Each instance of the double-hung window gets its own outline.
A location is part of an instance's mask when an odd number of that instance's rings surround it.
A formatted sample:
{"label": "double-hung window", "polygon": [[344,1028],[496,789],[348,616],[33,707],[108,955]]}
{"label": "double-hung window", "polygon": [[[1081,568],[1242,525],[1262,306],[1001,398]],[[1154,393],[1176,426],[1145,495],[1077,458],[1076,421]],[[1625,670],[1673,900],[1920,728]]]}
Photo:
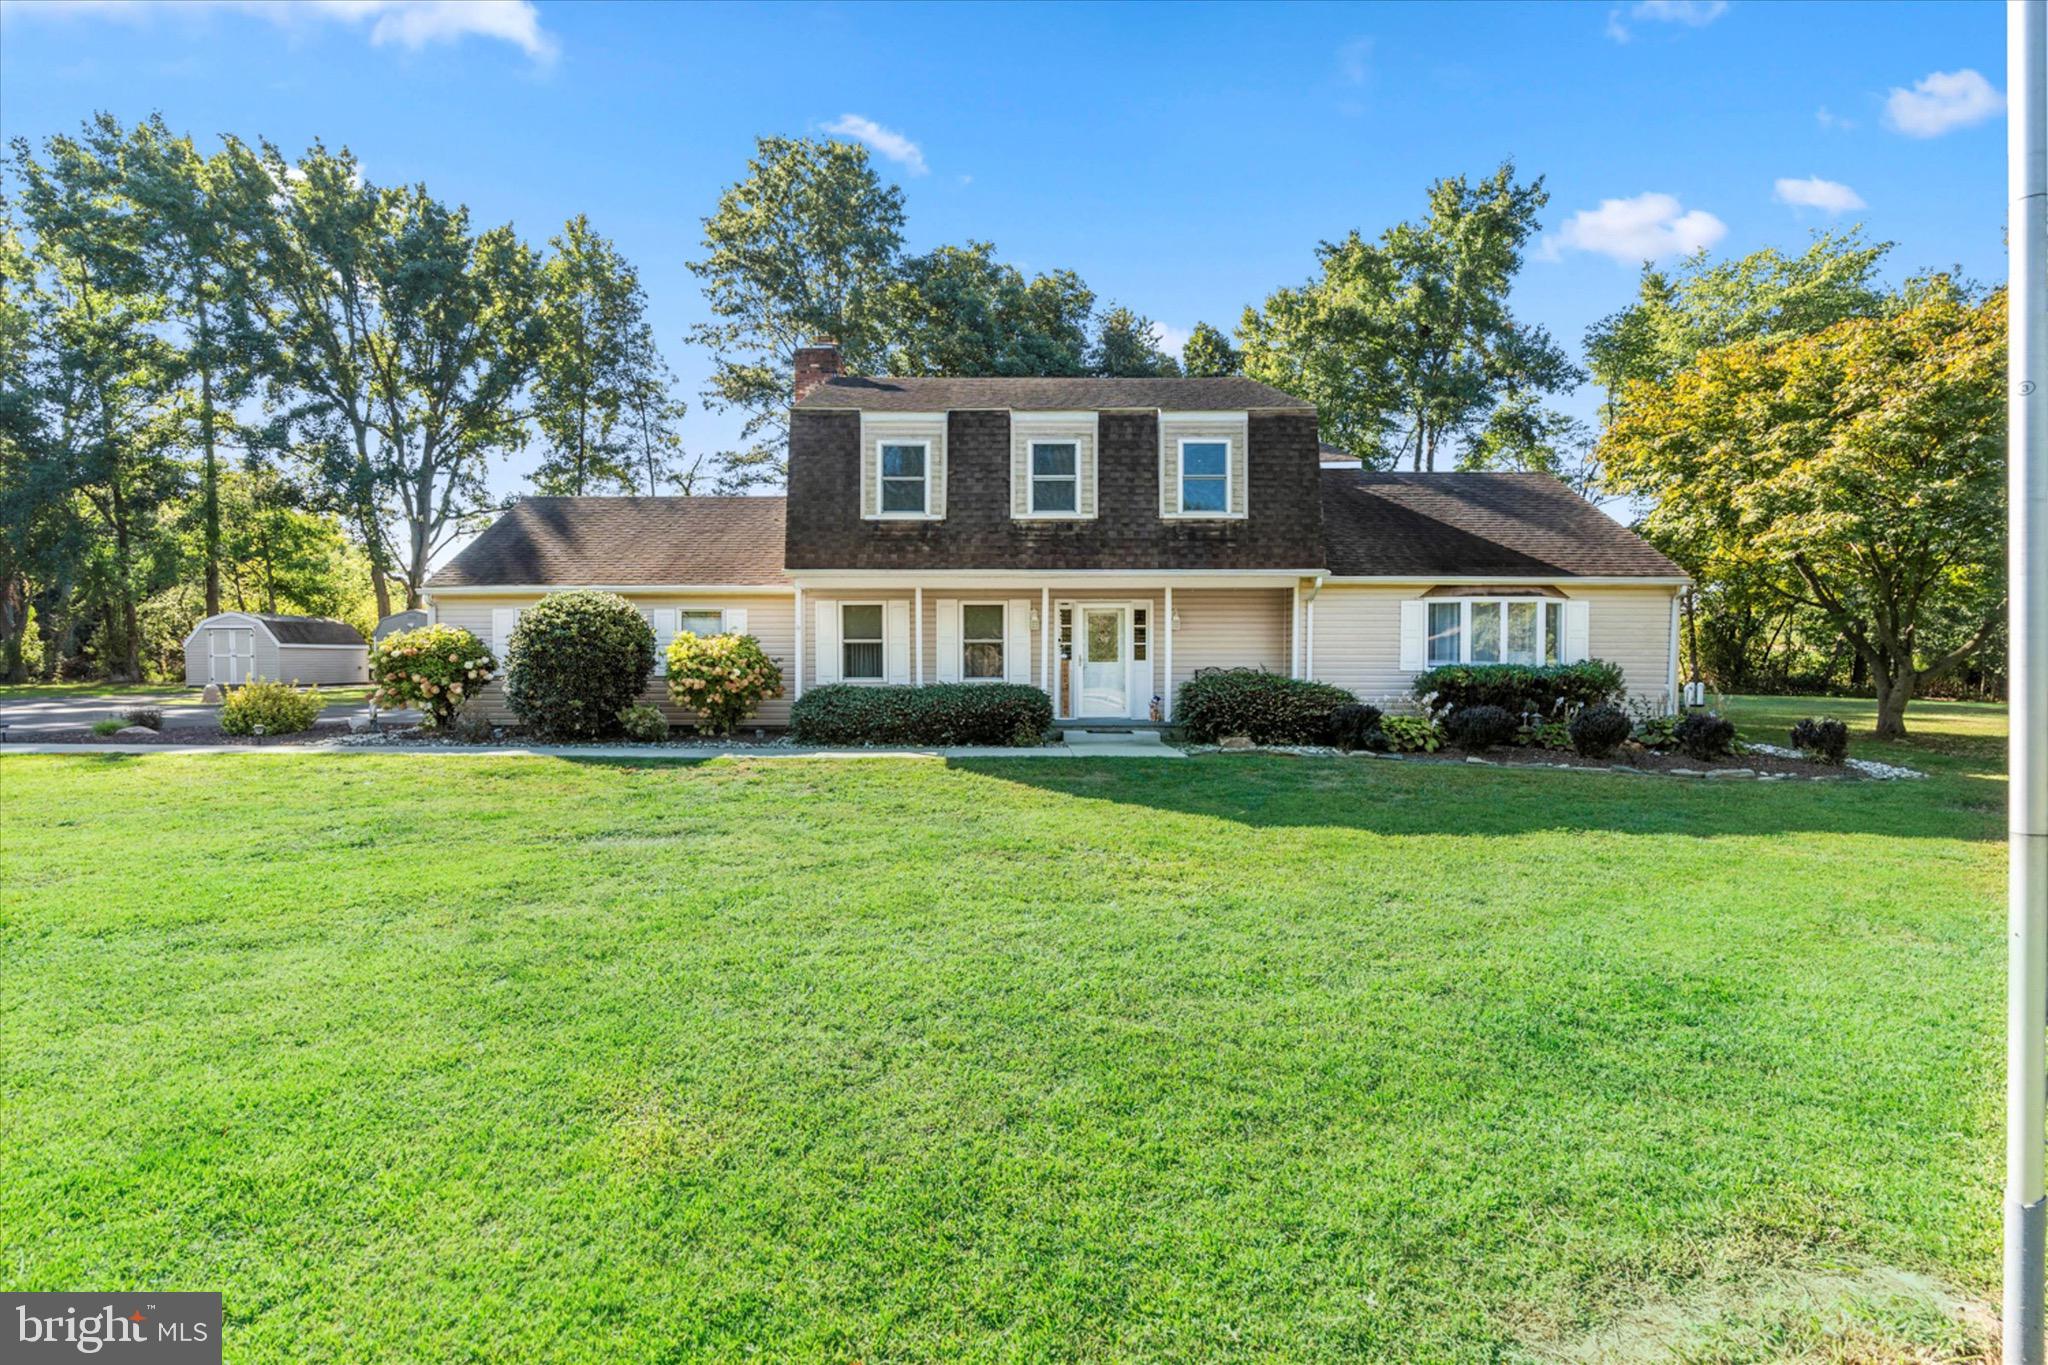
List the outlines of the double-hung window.
{"label": "double-hung window", "polygon": [[882,441],[879,446],[880,474],[880,510],[883,515],[924,515],[928,508],[929,443],[921,441]]}
{"label": "double-hung window", "polygon": [[722,610],[684,610],[679,613],[678,633],[687,633],[702,637],[718,635],[724,633],[724,618]]}
{"label": "double-hung window", "polygon": [[1180,463],[1181,485],[1180,509],[1183,514],[1227,514],[1229,507],[1229,471],[1230,443],[1224,440],[1183,439],[1180,444]]}
{"label": "double-hung window", "polygon": [[842,678],[847,681],[882,681],[884,677],[884,610],[880,603],[848,604],[841,605],[841,630]]}
{"label": "double-hung window", "polygon": [[992,680],[1001,681],[1005,676],[1005,607],[1001,604],[984,604],[968,603],[961,606],[962,678],[969,681]]}
{"label": "double-hung window", "polygon": [[1079,507],[1078,488],[1079,447],[1075,441],[1031,441],[1030,446],[1031,469],[1030,510],[1034,515],[1077,513]]}
{"label": "double-hung window", "polygon": [[1532,665],[1557,663],[1562,656],[1564,603],[1535,599],[1432,600],[1427,607],[1427,666],[1432,667],[1462,663],[1503,663]]}
{"label": "double-hung window", "polygon": [[1432,668],[1463,662],[1463,603],[1455,601],[1433,601],[1428,604],[1428,666]]}

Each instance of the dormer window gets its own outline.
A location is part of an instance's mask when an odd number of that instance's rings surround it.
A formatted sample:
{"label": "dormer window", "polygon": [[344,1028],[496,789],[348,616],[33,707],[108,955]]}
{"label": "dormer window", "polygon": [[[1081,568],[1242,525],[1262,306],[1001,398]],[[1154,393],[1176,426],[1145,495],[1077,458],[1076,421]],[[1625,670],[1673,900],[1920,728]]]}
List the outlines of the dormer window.
{"label": "dormer window", "polygon": [[1183,514],[1226,514],[1229,506],[1229,481],[1230,445],[1228,441],[1184,439],[1180,443],[1181,492],[1180,507]]}
{"label": "dormer window", "polygon": [[880,508],[883,515],[925,515],[929,504],[930,446],[923,441],[885,442],[880,445],[881,484]]}
{"label": "dormer window", "polygon": [[1079,509],[1079,445],[1072,441],[1032,441],[1030,447],[1030,510],[1033,515],[1073,514]]}

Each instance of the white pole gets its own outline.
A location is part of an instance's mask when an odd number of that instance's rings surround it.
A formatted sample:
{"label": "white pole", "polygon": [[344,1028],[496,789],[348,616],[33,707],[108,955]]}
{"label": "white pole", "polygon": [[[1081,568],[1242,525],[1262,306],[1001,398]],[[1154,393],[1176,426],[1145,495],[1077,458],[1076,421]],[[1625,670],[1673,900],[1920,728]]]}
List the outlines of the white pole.
{"label": "white pole", "polygon": [[2044,1154],[2044,1120],[2048,1114],[2048,884],[2048,334],[2048,110],[2048,4],[2041,0],[2008,0],[2009,192],[2009,611],[2010,653],[2008,1079],[2003,1343],[2007,1365],[2044,1365]]}

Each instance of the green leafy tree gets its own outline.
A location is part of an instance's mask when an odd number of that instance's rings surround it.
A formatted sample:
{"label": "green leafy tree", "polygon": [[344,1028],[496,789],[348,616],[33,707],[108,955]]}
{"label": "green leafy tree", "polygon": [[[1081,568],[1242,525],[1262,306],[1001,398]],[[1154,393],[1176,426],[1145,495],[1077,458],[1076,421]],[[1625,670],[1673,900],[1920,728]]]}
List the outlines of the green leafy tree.
{"label": "green leafy tree", "polygon": [[1415,469],[1435,469],[1440,451],[1470,447],[1503,400],[1569,391],[1583,377],[1543,329],[1517,322],[1508,305],[1509,293],[1548,196],[1541,179],[1517,184],[1512,163],[1475,185],[1461,176],[1436,181],[1429,189],[1429,214],[1422,222],[1398,224],[1370,243],[1357,233],[1319,248],[1321,278],[1271,295],[1263,307],[1247,309],[1240,327],[1246,374],[1316,402],[1326,438],[1360,455],[1368,465],[1392,466],[1407,458]]}
{"label": "green leafy tree", "polygon": [[569,495],[636,489],[644,450],[636,398],[663,373],[637,272],[610,241],[595,232],[584,215],[577,215],[550,244],[551,252],[540,272],[541,345],[533,382],[532,415],[546,448],[531,478],[540,493]]}
{"label": "green leafy tree", "polygon": [[1105,377],[1172,377],[1181,374],[1179,363],[1161,347],[1153,321],[1125,307],[1115,306],[1103,313],[1098,320],[1096,335],[1090,354],[1089,373]]}
{"label": "green leafy tree", "polygon": [[1907,703],[1922,684],[1952,668],[1994,635],[2003,610],[2005,299],[2001,292],[1978,303],[1944,280],[1920,281],[1875,316],[1851,318],[1817,333],[1745,340],[1703,350],[1667,381],[1628,383],[1600,447],[1610,486],[1648,501],[1647,532],[1714,581],[1764,585],[1782,601],[1818,611],[1864,662],[1876,691],[1880,737],[1902,736]]}
{"label": "green leafy tree", "polygon": [[886,313],[890,340],[886,372],[899,375],[1008,376],[1076,375],[1084,372],[1094,295],[1071,271],[1026,278],[1018,269],[996,260],[992,243],[971,241],[964,247],[944,246],[904,261],[888,290]]}
{"label": "green leafy tree", "polygon": [[711,318],[691,328],[690,339],[711,353],[712,375],[704,399],[713,409],[743,412],[742,448],[722,455],[728,487],[778,481],[786,472],[789,359],[798,346],[819,335],[835,338],[849,373],[879,373],[886,356],[888,299],[902,242],[902,193],[876,176],[865,148],[844,142],[768,137],[759,140],[745,177],[722,193],[715,212],[704,221],[704,256],[688,264],[701,283]]}
{"label": "green leafy tree", "polygon": [[1197,322],[1182,350],[1182,366],[1187,377],[1217,377],[1239,374],[1243,366],[1243,355],[1220,330],[1206,322]]}

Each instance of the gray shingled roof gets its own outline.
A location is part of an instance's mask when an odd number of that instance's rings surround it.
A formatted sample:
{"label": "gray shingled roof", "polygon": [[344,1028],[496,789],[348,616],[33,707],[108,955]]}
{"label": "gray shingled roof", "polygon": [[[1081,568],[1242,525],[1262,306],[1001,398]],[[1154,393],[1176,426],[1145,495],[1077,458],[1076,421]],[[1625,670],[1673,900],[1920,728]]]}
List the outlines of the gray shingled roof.
{"label": "gray shingled roof", "polygon": [[429,580],[428,589],[504,585],[757,585],[783,583],[785,499],[778,497],[527,497],[516,503]]}
{"label": "gray shingled roof", "polygon": [[335,644],[362,645],[366,643],[360,633],[353,627],[339,620],[299,615],[244,613],[262,622],[280,644]]}
{"label": "gray shingled roof", "polygon": [[1551,476],[1534,473],[1398,473],[1325,468],[1320,473],[1328,569],[1339,576],[1500,574],[1504,576],[1607,577],[1683,577],[1683,571],[1656,549]]}
{"label": "gray shingled roof", "polygon": [[1267,385],[1239,376],[1204,378],[914,378],[837,376],[819,383],[796,406],[802,408],[850,408],[869,411],[934,412],[1007,409],[1027,411],[1139,410],[1192,411],[1311,410],[1313,405]]}

